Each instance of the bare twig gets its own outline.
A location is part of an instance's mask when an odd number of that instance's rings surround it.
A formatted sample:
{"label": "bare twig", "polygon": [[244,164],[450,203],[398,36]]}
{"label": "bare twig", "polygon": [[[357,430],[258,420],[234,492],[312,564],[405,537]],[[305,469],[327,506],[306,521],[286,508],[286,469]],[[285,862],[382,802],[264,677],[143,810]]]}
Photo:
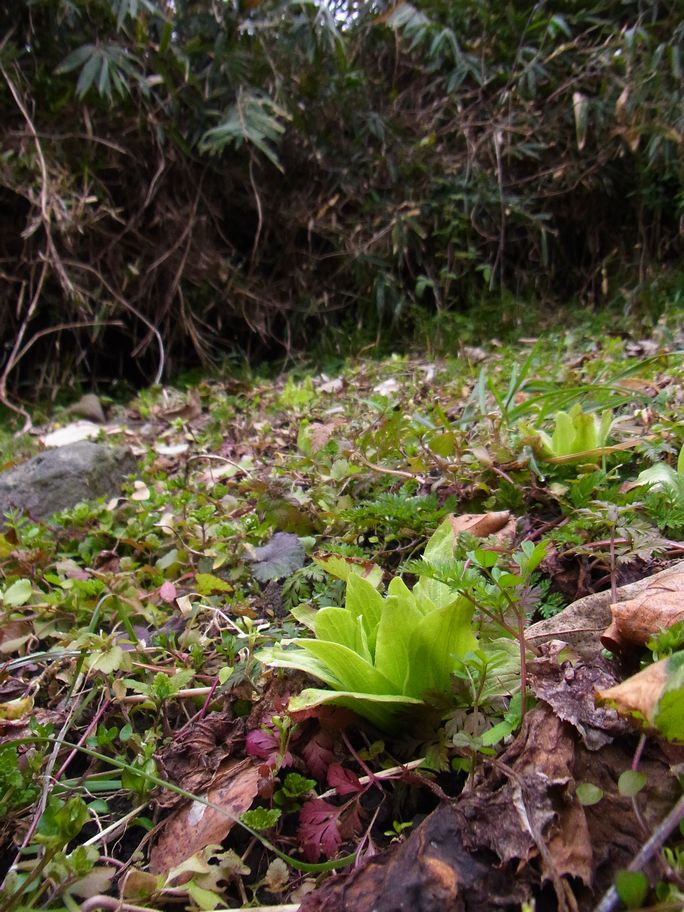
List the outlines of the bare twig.
{"label": "bare twig", "polygon": [[387,468],[371,462],[366,459],[362,456],[358,455],[356,457],[362,464],[379,473],[417,481],[421,484],[425,484],[426,482],[422,475],[402,470]]}
{"label": "bare twig", "polygon": [[115,290],[107,281],[99,270],[85,263],[74,261],[64,261],[73,268],[82,270],[96,276],[106,290],[119,304],[130,312],[146,326],[156,338],[159,349],[159,362],[153,383],[157,384],[162,380],[165,364],[165,347],[161,334],[155,325],[139,310]]}
{"label": "bare twig", "polygon": [[[684,795],[682,795],[670,812],[662,821],[626,869],[631,872],[641,871],[653,858],[669,837],[684,819]],[[612,912],[619,907],[621,902],[615,886],[611,886],[593,912]]]}

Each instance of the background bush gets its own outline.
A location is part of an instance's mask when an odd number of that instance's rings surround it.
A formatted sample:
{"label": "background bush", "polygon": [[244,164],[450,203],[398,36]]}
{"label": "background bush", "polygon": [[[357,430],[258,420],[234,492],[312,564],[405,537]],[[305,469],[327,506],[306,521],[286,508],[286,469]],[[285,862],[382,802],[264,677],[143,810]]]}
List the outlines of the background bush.
{"label": "background bush", "polygon": [[0,338],[4,346],[0,396],[24,397],[60,384],[101,383],[117,376],[146,382],[239,349],[254,355],[310,347],[312,338],[348,338],[349,328],[404,332],[417,306],[441,315],[479,306],[492,294],[501,302],[574,300],[597,305],[620,289],[636,289],[681,257],[684,204],[683,22],[679,3],[623,1],[537,3],[490,0],[318,4],[304,0],[17,0],[0,11],[1,156],[0,161]]}

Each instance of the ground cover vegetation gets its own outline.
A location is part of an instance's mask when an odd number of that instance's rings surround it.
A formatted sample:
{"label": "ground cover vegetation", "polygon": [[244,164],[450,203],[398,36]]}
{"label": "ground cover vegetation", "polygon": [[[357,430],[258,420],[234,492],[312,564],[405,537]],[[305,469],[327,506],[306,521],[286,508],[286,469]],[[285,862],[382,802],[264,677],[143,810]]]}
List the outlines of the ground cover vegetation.
{"label": "ground cover vegetation", "polygon": [[[253,374],[143,390],[129,406],[110,405],[105,437],[132,445],[140,465],[119,499],[82,504],[42,522],[10,514],[0,535],[3,625],[0,634],[0,828],[3,910],[213,909],[280,905],[283,909],[394,908],[409,895],[416,910],[440,908],[679,909],[684,903],[680,742],[684,740],[681,583],[664,583],[624,602],[603,642],[588,616],[590,654],[542,642],[527,629],[580,597],[617,588],[676,564],[684,549],[681,312],[672,312],[646,335],[601,336],[593,325],[517,344],[466,349],[448,359],[358,360],[332,374],[295,371],[270,381]],[[74,416],[59,408],[51,423],[68,426]],[[2,450],[10,461],[17,441],[5,433]],[[555,641],[573,633],[561,622]]]}
{"label": "ground cover vegetation", "polygon": [[125,378],[135,384],[172,377],[183,367],[234,353],[283,355],[318,339],[330,351],[378,336],[393,349],[410,338],[418,309],[435,343],[468,312],[505,322],[524,300],[555,310],[561,302],[634,306],[661,292],[681,256],[682,180],[682,23],[680,3],[600,0],[591,3],[405,2],[395,3],[183,0],[19,0],[0,9],[1,160],[0,337],[3,347],[0,398],[15,403],[36,392]]}

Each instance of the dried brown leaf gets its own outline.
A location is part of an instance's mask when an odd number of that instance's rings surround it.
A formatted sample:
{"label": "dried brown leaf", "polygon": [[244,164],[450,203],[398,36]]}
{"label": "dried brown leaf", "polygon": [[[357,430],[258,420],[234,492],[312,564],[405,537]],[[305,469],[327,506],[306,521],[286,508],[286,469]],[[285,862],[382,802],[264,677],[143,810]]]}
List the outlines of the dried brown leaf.
{"label": "dried brown leaf", "polygon": [[[610,621],[612,600],[610,591],[603,591],[585,596],[573,602],[560,613],[549,619],[535,623],[526,632],[526,641],[533,646],[539,646],[551,640],[563,640],[588,661],[593,661],[600,653],[602,649],[600,635]],[[651,586],[658,586],[671,575],[676,573],[684,577],[684,561],[678,561],[676,564],[650,577],[646,577],[619,588],[617,594],[619,602],[635,599]],[[556,576],[558,569],[550,567],[552,575]]]}
{"label": "dried brown leaf", "polygon": [[[233,752],[235,739],[243,736],[244,724],[242,720],[236,720],[228,713],[213,713],[201,719],[194,721],[181,732],[176,734],[174,741],[160,753],[160,763],[164,777],[188,791],[196,794],[205,791],[211,784],[220,766]],[[169,792],[164,792],[159,799],[161,806],[170,806],[177,803],[177,797]]]}
{"label": "dried brown leaf", "polygon": [[335,432],[338,426],[337,422],[320,423],[322,422],[312,422],[307,429],[307,435],[311,446],[311,450],[314,454],[327,444],[328,441]]}
{"label": "dried brown leaf", "polygon": [[7,655],[11,654],[15,652],[30,639],[33,634],[33,625],[29,622],[25,620],[12,620],[5,622],[0,630],[0,653]]}
{"label": "dried brown leaf", "polygon": [[483,538],[495,534],[501,539],[512,537],[515,533],[515,520],[511,518],[510,510],[491,512],[483,514],[474,514],[450,515],[450,520],[455,537],[464,532],[474,536]]}
{"label": "dried brown leaf", "polygon": [[207,846],[221,843],[230,831],[238,817],[250,807],[256,796],[260,775],[258,763],[246,759],[241,761],[228,761],[220,771],[215,784],[209,791],[206,797],[213,807],[197,802],[185,804],[165,820],[157,839],[151,850],[149,868],[153,874],[167,872]]}
{"label": "dried brown leaf", "polygon": [[602,635],[601,640],[605,647],[615,650],[627,644],[643,645],[655,634],[684,619],[684,572],[678,567],[671,571],[658,575],[646,589],[634,598],[612,604],[611,608],[612,622]]}
{"label": "dried brown leaf", "polygon": [[628,716],[637,714],[647,721],[652,723],[655,711],[667,680],[667,658],[649,666],[616,686],[597,692],[596,696],[598,700],[614,705],[616,709],[620,714]]}
{"label": "dried brown leaf", "polygon": [[578,731],[587,749],[594,751],[609,743],[615,736],[628,733],[631,729],[628,723],[618,718],[615,710],[605,707],[597,707],[595,703],[595,691],[600,688],[609,688],[617,683],[611,666],[600,657],[589,665],[573,655],[564,643],[552,642],[542,647],[543,654],[528,665],[529,683],[536,696],[550,705],[560,719],[571,724]]}

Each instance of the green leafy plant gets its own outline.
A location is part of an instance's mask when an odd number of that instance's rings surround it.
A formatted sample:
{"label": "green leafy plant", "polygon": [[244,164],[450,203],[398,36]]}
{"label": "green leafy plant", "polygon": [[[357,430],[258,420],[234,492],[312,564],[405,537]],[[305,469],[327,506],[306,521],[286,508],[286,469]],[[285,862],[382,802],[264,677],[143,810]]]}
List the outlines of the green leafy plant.
{"label": "green leafy plant", "polygon": [[537,431],[541,452],[548,461],[566,461],[592,454],[605,448],[615,421],[611,410],[605,410],[599,415],[593,412],[585,412],[580,404],[576,403],[567,412],[561,411],[556,413],[554,430],[551,436],[541,430]]}
{"label": "green leafy plant", "polygon": [[675,470],[666,462],[659,462],[652,466],[642,471],[637,478],[637,484],[649,486],[650,490],[670,490],[677,491],[681,489],[684,482],[684,447],[682,447],[679,454]]}
{"label": "green leafy plant", "polygon": [[4,820],[12,810],[21,808],[31,803],[38,793],[38,788],[33,782],[33,770],[31,766],[23,769],[19,766],[16,746],[10,743],[6,743],[0,746],[0,815]]}
{"label": "green leafy plant", "polygon": [[[290,701],[290,710],[300,710],[327,703],[350,707],[382,729],[392,729],[398,722],[402,710],[423,706],[425,700],[449,698],[455,661],[477,648],[477,639],[472,628],[473,606],[468,600],[445,584],[429,579],[419,581],[411,591],[399,577],[391,580],[385,598],[364,578],[351,574],[347,581],[345,606],[320,609],[313,617],[308,613],[301,614],[316,635],[313,639],[300,638],[260,653],[259,658],[268,665],[303,670],[320,679],[333,690],[307,689]],[[443,549],[445,537],[441,526],[426,548],[426,555],[436,557]]]}

